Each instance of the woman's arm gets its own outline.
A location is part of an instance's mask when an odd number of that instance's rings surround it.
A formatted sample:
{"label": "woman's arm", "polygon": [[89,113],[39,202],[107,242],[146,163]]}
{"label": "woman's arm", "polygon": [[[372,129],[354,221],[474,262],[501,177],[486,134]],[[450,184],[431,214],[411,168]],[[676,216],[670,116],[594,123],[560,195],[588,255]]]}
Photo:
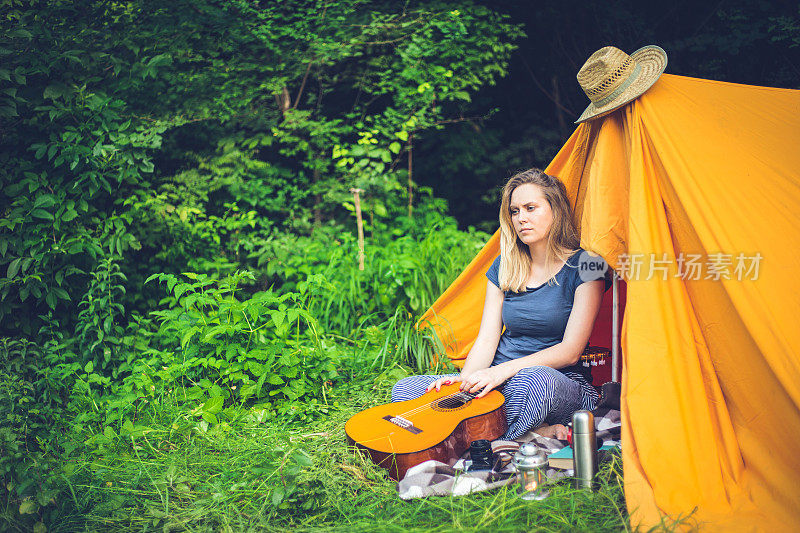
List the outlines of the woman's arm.
{"label": "woman's arm", "polygon": [[439,389],[444,382],[460,381],[476,371],[487,368],[492,364],[502,331],[502,310],[504,294],[493,282],[487,281],[484,307],[478,334],[458,378],[443,378],[429,385],[428,390],[435,388]]}
{"label": "woman's arm", "polygon": [[504,298],[503,292],[491,282],[487,281],[486,292],[482,317],[478,335],[467,357],[460,376],[464,378],[476,371],[490,366],[494,358],[502,331],[502,309]]}
{"label": "woman's arm", "polygon": [[600,306],[604,290],[604,280],[582,283],[576,290],[573,305],[562,342],[533,354],[506,362],[476,373],[472,373],[464,382],[461,389],[471,392],[483,391],[477,397],[485,395],[524,368],[535,366],[546,366],[558,369],[577,363],[589,340]]}

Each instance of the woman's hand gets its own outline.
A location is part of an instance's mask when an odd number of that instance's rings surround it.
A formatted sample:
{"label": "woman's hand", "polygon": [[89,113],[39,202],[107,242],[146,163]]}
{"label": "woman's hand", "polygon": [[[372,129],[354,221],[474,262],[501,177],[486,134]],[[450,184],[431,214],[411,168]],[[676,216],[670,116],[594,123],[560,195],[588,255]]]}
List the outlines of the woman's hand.
{"label": "woman's hand", "polygon": [[466,378],[462,380],[461,390],[472,393],[481,391],[475,398],[481,398],[513,376],[515,372],[503,364],[479,370],[472,373]]}
{"label": "woman's hand", "polygon": [[437,392],[440,390],[441,386],[463,381],[461,375],[453,375],[449,376],[444,376],[433,382],[426,388],[426,393],[434,389],[435,388]]}

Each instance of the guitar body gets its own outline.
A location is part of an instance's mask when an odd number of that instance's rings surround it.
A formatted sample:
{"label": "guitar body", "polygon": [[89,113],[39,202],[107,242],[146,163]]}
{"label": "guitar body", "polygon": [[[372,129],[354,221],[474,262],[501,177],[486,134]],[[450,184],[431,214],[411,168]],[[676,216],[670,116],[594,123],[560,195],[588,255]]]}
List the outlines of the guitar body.
{"label": "guitar body", "polygon": [[385,404],[362,411],[349,419],[345,426],[348,442],[366,451],[375,463],[387,469],[393,479],[400,480],[409,468],[430,459],[447,463],[451,460],[461,456],[469,447],[471,441],[480,439],[495,440],[506,432],[506,423],[503,394],[495,390],[489,392],[485,397],[474,399],[472,394],[459,392],[460,383],[442,386],[440,391],[433,390],[414,400]]}

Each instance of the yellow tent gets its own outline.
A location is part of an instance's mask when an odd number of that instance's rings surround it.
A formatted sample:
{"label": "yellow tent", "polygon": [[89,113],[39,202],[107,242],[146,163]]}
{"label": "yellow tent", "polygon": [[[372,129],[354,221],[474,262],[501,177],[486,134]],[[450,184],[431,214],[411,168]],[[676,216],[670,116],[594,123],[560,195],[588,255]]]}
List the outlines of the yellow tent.
{"label": "yellow tent", "polygon": [[[579,126],[546,170],[565,181],[581,232],[582,247],[600,253],[627,283],[627,299],[622,330],[622,373],[623,453],[625,492],[632,524],[646,527],[688,515],[700,529],[725,531],[800,530],[800,155],[800,91],[748,86],[664,74],[648,92],[612,115]],[[478,330],[486,281],[483,274],[500,251],[497,234],[424,316],[450,344],[449,355],[455,359],[466,355]]]}

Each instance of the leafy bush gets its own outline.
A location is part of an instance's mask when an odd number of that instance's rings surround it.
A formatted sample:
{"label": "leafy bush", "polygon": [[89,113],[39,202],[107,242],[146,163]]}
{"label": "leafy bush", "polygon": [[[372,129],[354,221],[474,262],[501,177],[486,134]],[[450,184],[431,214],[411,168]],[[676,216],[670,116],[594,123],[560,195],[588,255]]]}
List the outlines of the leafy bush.
{"label": "leafy bush", "polygon": [[[133,457],[172,431],[210,439],[229,430],[242,407],[251,406],[265,418],[308,419],[335,408],[325,396],[341,372],[376,372],[404,365],[426,368],[441,353],[434,340],[413,331],[413,316],[428,306],[474,252],[484,236],[459,232],[443,206],[411,182],[411,152],[415,139],[459,115],[475,91],[503,76],[520,29],[486,7],[445,1],[399,7],[382,1],[296,2],[194,1],[159,7],[139,0],[123,3],[32,0],[12,3],[0,19],[0,121],[0,336],[6,335],[0,366],[0,475],[3,479],[4,520],[21,529],[116,504],[90,487],[102,477],[85,465],[104,457]],[[291,445],[265,462],[267,475],[282,480],[268,487],[275,508],[295,501],[290,472],[306,461]],[[368,232],[366,271],[357,271],[350,187],[361,187]],[[154,489],[176,489],[180,483],[172,479]]]}
{"label": "leafy bush", "polygon": [[160,369],[153,373],[167,383],[216,384],[221,387],[220,406],[223,397],[287,400],[293,401],[319,395],[324,382],[336,377],[336,366],[324,349],[317,322],[305,306],[309,285],[323,283],[322,276],[314,276],[297,286],[298,292],[285,292],[278,294],[270,290],[258,292],[240,301],[237,297],[242,280],[255,280],[251,272],[237,272],[221,280],[216,280],[204,274],[185,273],[180,277],[167,274],[157,274],[148,279],[165,283],[171,295],[168,299],[169,309],[152,312],[160,321],[159,335],[162,346],[155,354]]}
{"label": "leafy bush", "polygon": [[358,247],[356,238],[350,233],[334,228],[316,233],[310,237],[276,236],[253,255],[271,282],[282,291],[295,289],[307,276],[322,274],[328,285],[317,285],[310,296],[308,307],[311,314],[317,317],[323,330],[351,338],[362,328],[382,323],[394,316],[398,309],[403,308],[416,316],[427,309],[459,274],[485,243],[489,235],[471,230],[467,232],[459,231],[454,220],[434,210],[419,209],[415,218],[400,218],[395,229],[385,228],[382,232],[374,231],[365,244],[365,270],[358,270]]}
{"label": "leafy bush", "polygon": [[[436,1],[425,5],[396,6],[380,1],[344,0],[323,5],[316,1],[262,2],[197,0],[158,7],[138,0],[127,3],[51,1],[12,3],[0,19],[0,45],[4,59],[0,72],[0,186],[0,333],[35,335],[41,325],[39,316],[54,310],[64,331],[73,331],[80,311],[77,306],[105,255],[118,255],[119,271],[130,280],[129,289],[154,272],[176,273],[185,270],[221,273],[247,267],[245,255],[263,244],[273,229],[306,235],[330,221],[346,221],[350,187],[368,190],[367,202],[379,216],[396,217],[416,188],[400,160],[412,147],[413,137],[436,129],[480,88],[503,76],[520,28],[508,23],[508,17],[469,2]],[[151,307],[150,295],[131,290],[115,303],[145,315]],[[104,359],[111,343],[86,337],[82,339]]]}
{"label": "leafy bush", "polygon": [[81,356],[78,361],[84,363],[91,361],[94,366],[101,368],[117,363],[124,330],[120,323],[124,316],[124,308],[120,301],[126,292],[125,285],[126,277],[120,271],[117,255],[111,254],[100,259],[91,274],[87,291],[79,304],[77,328],[78,349]]}
{"label": "leafy bush", "polygon": [[63,488],[58,475],[59,463],[57,451],[59,446],[57,433],[54,426],[58,418],[58,391],[45,380],[42,362],[43,358],[42,350],[36,345],[26,340],[0,338],[0,506],[6,510],[5,517],[15,516],[16,520],[31,527],[43,516],[48,516],[52,510],[52,505]]}

